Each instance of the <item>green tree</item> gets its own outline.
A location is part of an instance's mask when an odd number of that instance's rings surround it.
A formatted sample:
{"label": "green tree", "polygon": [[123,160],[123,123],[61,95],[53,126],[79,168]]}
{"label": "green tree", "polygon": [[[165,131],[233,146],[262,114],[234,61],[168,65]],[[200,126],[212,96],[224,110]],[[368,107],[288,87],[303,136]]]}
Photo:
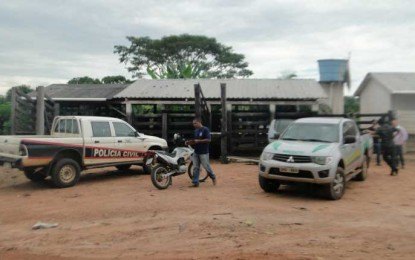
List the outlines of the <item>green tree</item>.
{"label": "green tree", "polygon": [[297,73],[293,71],[287,70],[286,71],[282,71],[281,74],[280,78],[279,76],[278,79],[292,79],[297,78]]}
{"label": "green tree", "polygon": [[349,96],[345,96],[344,99],[344,109],[345,113],[358,113],[360,110],[359,100],[357,97]]}
{"label": "green tree", "polygon": [[123,76],[121,75],[118,75],[114,76],[107,76],[103,78],[102,78],[101,82],[104,84],[119,84],[132,83],[133,81],[127,79]]}
{"label": "green tree", "polygon": [[99,79],[95,79],[87,76],[82,76],[84,77],[79,77],[73,78],[67,82],[69,83],[67,84],[102,84],[100,80]]}
{"label": "green tree", "polygon": [[10,102],[6,101],[6,98],[2,96],[0,96],[0,134],[9,134],[10,132],[10,120],[11,106]]}
{"label": "green tree", "polygon": [[205,36],[184,34],[178,35],[167,36],[160,39],[152,39],[148,37],[139,37],[127,36],[130,46],[114,45],[114,53],[118,54],[120,62],[126,64],[128,71],[133,73],[133,77],[141,77],[146,74],[155,79],[158,78],[223,78],[246,77],[252,76],[253,72],[248,69],[248,64],[245,60],[244,55],[236,53],[230,47],[217,42],[215,38],[210,38]]}
{"label": "green tree", "polygon": [[[20,86],[15,86],[19,91],[24,93],[27,94],[33,91],[33,90],[30,86],[26,85],[18,85]],[[5,96],[6,101],[11,101],[12,88],[10,88],[6,93],[6,98]]]}

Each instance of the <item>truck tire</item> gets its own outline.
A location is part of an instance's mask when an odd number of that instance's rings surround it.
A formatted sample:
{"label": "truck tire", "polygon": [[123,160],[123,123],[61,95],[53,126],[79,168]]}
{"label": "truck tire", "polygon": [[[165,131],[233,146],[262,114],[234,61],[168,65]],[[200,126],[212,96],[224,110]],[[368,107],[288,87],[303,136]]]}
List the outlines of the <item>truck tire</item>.
{"label": "truck tire", "polygon": [[280,185],[279,181],[267,179],[259,175],[259,184],[262,189],[266,192],[268,193],[277,191]]}
{"label": "truck tire", "polygon": [[43,171],[44,170],[33,171],[35,170],[24,170],[24,173],[26,177],[30,180],[34,182],[39,182],[44,180],[47,176]]}
{"label": "truck tire", "polygon": [[356,180],[359,181],[364,181],[367,177],[368,167],[369,163],[366,155],[364,155],[363,162],[361,168],[361,172],[353,178]]}
{"label": "truck tire", "polygon": [[127,171],[133,166],[131,165],[119,165],[115,167],[120,171]]}
{"label": "truck tire", "polygon": [[341,198],[344,194],[346,187],[346,179],[344,173],[344,169],[340,167],[337,167],[337,170],[335,176],[333,180],[330,184],[326,185],[324,191],[327,198],[331,200],[337,200]]}
{"label": "truck tire", "polygon": [[67,158],[66,158],[58,160],[54,165],[53,165],[51,173],[52,180],[56,188],[65,188],[73,186],[78,182],[80,177],[81,169],[79,165],[75,160]]}

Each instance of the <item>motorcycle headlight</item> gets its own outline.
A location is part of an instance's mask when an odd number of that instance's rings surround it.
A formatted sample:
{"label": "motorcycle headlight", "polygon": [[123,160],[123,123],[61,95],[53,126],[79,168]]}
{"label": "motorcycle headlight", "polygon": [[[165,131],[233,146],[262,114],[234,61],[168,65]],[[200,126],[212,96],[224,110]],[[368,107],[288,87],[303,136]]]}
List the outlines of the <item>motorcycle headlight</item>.
{"label": "motorcycle headlight", "polygon": [[325,165],[329,164],[333,161],[333,157],[327,156],[314,156],[316,157],[312,157],[312,161],[317,164],[321,165]]}
{"label": "motorcycle headlight", "polygon": [[269,152],[263,152],[261,155],[261,160],[270,160],[272,159],[274,154]]}

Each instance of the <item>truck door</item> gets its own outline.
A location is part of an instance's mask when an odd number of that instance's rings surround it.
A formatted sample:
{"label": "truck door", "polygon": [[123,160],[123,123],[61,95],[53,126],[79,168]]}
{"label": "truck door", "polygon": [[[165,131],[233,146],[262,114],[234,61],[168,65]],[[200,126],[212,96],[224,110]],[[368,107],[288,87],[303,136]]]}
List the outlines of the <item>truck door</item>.
{"label": "truck door", "polygon": [[104,164],[116,162],[118,155],[116,151],[115,142],[113,132],[111,128],[110,122],[106,121],[95,121],[90,121],[90,129],[91,135],[89,138],[85,138],[85,165],[100,164]]}
{"label": "truck door", "polygon": [[125,160],[138,162],[142,162],[143,158],[143,154],[148,150],[148,148],[144,139],[137,135],[137,133],[135,129],[129,125],[123,122],[112,122],[115,134],[115,143],[117,148],[123,151],[123,156]]}
{"label": "truck door", "polygon": [[[356,125],[351,121],[347,121],[343,123],[342,131],[343,135],[343,143],[341,147],[342,152],[344,160],[345,160],[345,168],[346,173],[349,173],[355,169],[360,165],[361,152],[360,148],[358,132],[356,128]],[[356,142],[354,143],[349,144],[345,144],[344,141],[347,136],[353,136],[356,138]]]}

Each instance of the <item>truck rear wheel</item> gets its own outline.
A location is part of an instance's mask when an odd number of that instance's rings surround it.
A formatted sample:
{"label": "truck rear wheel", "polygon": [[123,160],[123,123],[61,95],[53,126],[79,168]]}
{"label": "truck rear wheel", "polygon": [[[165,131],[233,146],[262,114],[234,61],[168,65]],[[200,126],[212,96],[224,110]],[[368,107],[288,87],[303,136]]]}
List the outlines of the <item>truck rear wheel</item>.
{"label": "truck rear wheel", "polygon": [[81,169],[78,163],[74,160],[73,159],[65,158],[66,159],[61,159],[54,164],[52,170],[51,174],[52,180],[55,186],[59,188],[65,188],[73,186],[78,182],[80,177]]}
{"label": "truck rear wheel", "polygon": [[268,193],[277,191],[280,185],[279,181],[267,179],[259,175],[259,184],[262,189],[266,192]]}
{"label": "truck rear wheel", "polygon": [[132,166],[133,165],[119,165],[115,167],[120,171],[125,171],[129,170]]}
{"label": "truck rear wheel", "polygon": [[344,171],[342,167],[338,167],[334,178],[332,182],[329,184],[325,186],[325,194],[328,199],[333,200],[337,200],[341,198],[344,194],[346,187],[346,179],[344,175]]}
{"label": "truck rear wheel", "polygon": [[363,162],[361,168],[361,172],[353,178],[356,180],[359,181],[364,181],[367,177],[368,167],[369,163],[368,159],[366,155],[364,155]]}
{"label": "truck rear wheel", "polygon": [[34,182],[39,182],[44,180],[47,176],[43,171],[44,170],[37,170],[39,171],[31,170],[24,170],[24,173],[26,177],[30,180]]}

